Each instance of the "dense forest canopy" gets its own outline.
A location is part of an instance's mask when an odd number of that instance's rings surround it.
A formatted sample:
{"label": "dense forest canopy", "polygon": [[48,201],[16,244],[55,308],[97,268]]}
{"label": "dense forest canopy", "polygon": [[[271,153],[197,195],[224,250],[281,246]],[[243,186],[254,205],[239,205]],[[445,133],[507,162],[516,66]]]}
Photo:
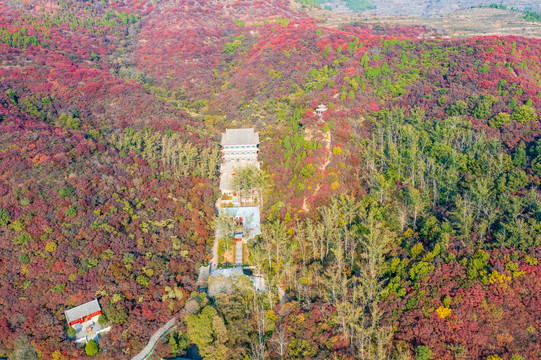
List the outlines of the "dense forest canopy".
{"label": "dense forest canopy", "polygon": [[[438,39],[426,28],[352,24],[330,29],[317,20],[291,10],[286,0],[240,1],[41,1],[0,3],[0,329],[0,357],[19,359],[129,359],[143,348],[153,332],[174,316],[179,324],[156,346],[155,358],[181,356],[195,347],[207,359],[469,359],[512,360],[541,358],[541,190],[541,39],[490,36],[461,39]],[[196,286],[199,267],[208,263],[215,230],[220,157],[217,141],[224,128],[253,127],[260,133],[262,173],[257,186],[264,190],[262,234],[249,244],[249,263],[264,276],[269,288],[256,292],[246,277],[227,285],[231,291],[210,297]],[[98,297],[111,332],[86,349],[70,341],[63,310]],[[313,112],[321,102],[329,109],[320,117]]]}

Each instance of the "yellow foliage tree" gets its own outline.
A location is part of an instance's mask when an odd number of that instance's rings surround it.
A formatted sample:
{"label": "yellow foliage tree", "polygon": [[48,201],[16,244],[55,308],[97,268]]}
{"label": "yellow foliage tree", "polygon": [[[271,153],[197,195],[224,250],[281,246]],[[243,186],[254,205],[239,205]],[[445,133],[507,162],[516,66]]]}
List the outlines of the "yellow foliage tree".
{"label": "yellow foliage tree", "polygon": [[54,242],[48,242],[46,245],[45,249],[46,251],[51,253],[55,251],[57,247],[57,244]]}
{"label": "yellow foliage tree", "polygon": [[452,310],[442,305],[437,309],[436,310],[437,315],[441,318],[443,319],[447,317],[451,314]]}

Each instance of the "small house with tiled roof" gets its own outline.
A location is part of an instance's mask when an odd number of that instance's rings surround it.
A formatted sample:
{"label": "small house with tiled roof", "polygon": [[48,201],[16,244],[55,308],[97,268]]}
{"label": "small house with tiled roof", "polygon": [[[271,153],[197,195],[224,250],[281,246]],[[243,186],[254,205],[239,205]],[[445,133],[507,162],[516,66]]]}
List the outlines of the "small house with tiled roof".
{"label": "small house with tiled roof", "polygon": [[97,299],[93,300],[65,311],[66,320],[69,327],[72,327],[75,331],[75,341],[86,343],[91,339],[95,339],[99,334],[110,330],[110,327],[104,329],[98,322],[98,317],[102,314],[100,306]]}

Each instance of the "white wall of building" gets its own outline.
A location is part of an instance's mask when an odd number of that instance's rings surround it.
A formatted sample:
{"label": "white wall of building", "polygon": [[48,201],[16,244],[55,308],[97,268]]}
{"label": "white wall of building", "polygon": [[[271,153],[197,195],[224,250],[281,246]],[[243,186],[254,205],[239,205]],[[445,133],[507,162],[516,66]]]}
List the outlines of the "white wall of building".
{"label": "white wall of building", "polygon": [[223,163],[239,163],[243,162],[248,163],[256,163],[259,150],[257,144],[248,144],[246,145],[225,145],[222,151],[222,155]]}

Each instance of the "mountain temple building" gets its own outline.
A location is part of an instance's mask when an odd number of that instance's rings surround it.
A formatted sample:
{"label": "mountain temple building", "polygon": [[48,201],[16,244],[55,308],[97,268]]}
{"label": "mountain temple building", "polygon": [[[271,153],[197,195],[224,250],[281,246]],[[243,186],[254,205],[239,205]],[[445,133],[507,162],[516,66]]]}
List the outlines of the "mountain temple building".
{"label": "mountain temple building", "polygon": [[101,313],[101,307],[96,299],[71,309],[65,311],[65,315],[69,326],[73,326],[77,324],[81,324],[88,321],[92,320],[94,318],[98,318]]}
{"label": "mountain temple building", "polygon": [[76,332],[75,341],[79,343],[82,342],[86,343],[90,340],[96,338],[99,334],[110,330],[110,327],[104,328],[98,323],[98,319],[101,314],[101,308],[96,298],[94,300],[65,311],[66,321],[68,322],[68,326],[72,327]]}
{"label": "mountain temple building", "polygon": [[257,163],[257,158],[259,150],[259,133],[255,132],[253,128],[245,128],[241,129],[226,129],[226,133],[222,133],[222,139],[221,143],[222,149],[222,164],[232,163],[240,165],[253,164]]}
{"label": "mountain temple building", "polygon": [[243,128],[239,129],[227,129],[222,135],[221,145],[222,161],[220,168],[220,183],[221,197],[219,201],[220,215],[230,218],[235,229],[235,265],[240,268],[243,264],[243,243],[261,234],[260,218],[261,188],[244,188],[244,175],[237,174],[241,169],[248,170],[249,174],[253,169],[247,168],[252,166],[260,170],[260,164],[258,160],[259,146],[259,133],[254,131],[254,128]]}
{"label": "mountain temple building", "polygon": [[226,133],[222,133],[221,147],[222,145],[222,163],[220,169],[220,188],[223,200],[231,200],[232,205],[241,205],[241,200],[239,194],[239,189],[235,189],[233,185],[233,181],[235,174],[235,169],[250,165],[254,165],[259,169],[258,153],[259,151],[259,133],[254,131],[254,128],[243,128],[241,129],[226,129]]}

